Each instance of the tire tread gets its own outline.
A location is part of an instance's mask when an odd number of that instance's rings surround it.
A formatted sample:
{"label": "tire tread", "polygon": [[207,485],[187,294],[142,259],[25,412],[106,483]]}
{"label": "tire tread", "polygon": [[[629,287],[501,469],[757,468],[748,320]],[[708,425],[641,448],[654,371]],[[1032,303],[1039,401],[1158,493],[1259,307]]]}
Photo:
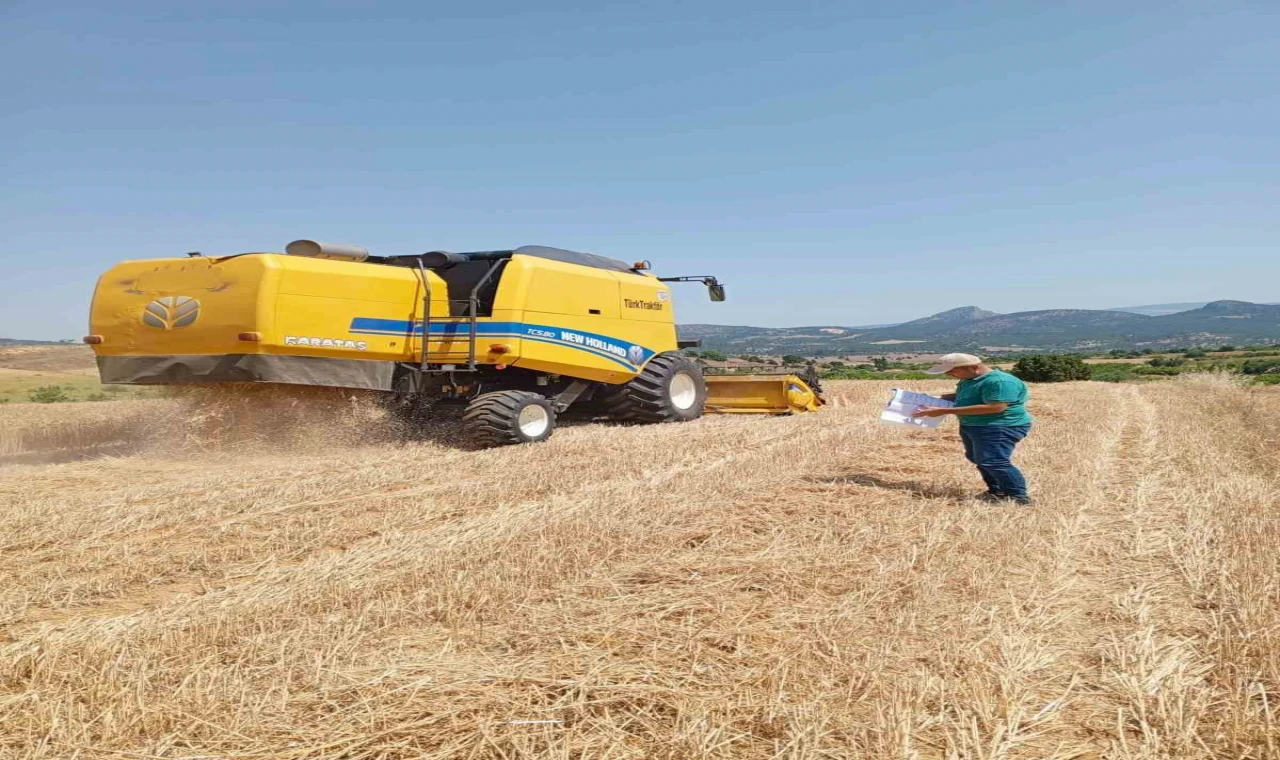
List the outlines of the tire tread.
{"label": "tire tread", "polygon": [[[681,370],[692,370],[701,381],[701,373],[697,365],[687,358],[676,354],[664,353],[651,359],[638,376],[620,388],[607,402],[606,407],[609,416],[623,422],[652,423],[673,422],[690,418],[672,405],[666,391],[671,376]],[[699,407],[694,417],[701,416],[702,411]]]}
{"label": "tire tread", "polygon": [[[469,437],[477,444],[488,447],[518,444],[527,442],[518,428],[518,415],[528,399],[546,403],[546,399],[538,394],[525,391],[496,391],[478,396],[470,402],[463,415],[463,423]],[[547,437],[555,429],[555,416],[552,411]]]}

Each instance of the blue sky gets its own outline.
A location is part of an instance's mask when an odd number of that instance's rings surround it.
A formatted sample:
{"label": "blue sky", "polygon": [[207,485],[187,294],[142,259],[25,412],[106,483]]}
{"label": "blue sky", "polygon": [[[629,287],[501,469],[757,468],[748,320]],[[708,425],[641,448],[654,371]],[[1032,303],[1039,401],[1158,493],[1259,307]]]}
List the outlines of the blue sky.
{"label": "blue sky", "polygon": [[1280,7],[1273,3],[979,3],[578,3],[484,3],[215,3],[6,3],[0,28],[0,135],[6,147],[0,185],[0,337],[78,338],[96,275],[119,259],[278,249],[300,237],[361,244],[380,254],[546,244],[653,262],[659,274],[717,274],[728,284],[730,301],[712,305],[695,285],[677,301],[680,321],[780,326],[901,321],[962,304],[1007,311],[1218,299],[1280,301]]}

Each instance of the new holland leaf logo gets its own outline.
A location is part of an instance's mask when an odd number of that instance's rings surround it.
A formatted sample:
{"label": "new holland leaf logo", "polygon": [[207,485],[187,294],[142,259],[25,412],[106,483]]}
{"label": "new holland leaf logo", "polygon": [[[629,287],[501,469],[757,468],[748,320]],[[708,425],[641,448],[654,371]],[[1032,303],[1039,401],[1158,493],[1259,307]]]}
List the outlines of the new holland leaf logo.
{"label": "new holland leaf logo", "polygon": [[200,313],[200,301],[184,296],[172,296],[157,299],[150,302],[146,305],[142,318],[143,323],[154,328],[169,330],[188,326],[195,322]]}

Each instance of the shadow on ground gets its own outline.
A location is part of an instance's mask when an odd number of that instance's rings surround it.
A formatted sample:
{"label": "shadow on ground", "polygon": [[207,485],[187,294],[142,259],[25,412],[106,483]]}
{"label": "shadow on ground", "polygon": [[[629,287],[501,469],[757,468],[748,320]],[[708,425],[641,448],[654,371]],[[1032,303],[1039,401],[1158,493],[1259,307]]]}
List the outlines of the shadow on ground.
{"label": "shadow on ground", "polygon": [[[458,405],[438,404],[406,417],[392,417],[388,424],[387,436],[382,439],[387,442],[411,442],[430,443],[444,447],[467,451],[473,451],[485,448],[474,443],[465,429],[462,418],[465,407]],[[587,412],[580,412],[571,409],[556,416],[556,430],[563,430],[594,424],[619,424]]]}
{"label": "shadow on ground", "polygon": [[859,472],[849,472],[834,476],[807,478],[808,482],[826,485],[853,485],[901,491],[925,498],[934,499],[964,500],[972,497],[971,492],[952,486],[941,486],[909,480],[901,481],[891,480],[875,474]]}
{"label": "shadow on ground", "polygon": [[139,452],[142,448],[138,442],[130,441],[117,441],[99,445],[43,451],[34,451],[0,456],[0,467],[12,465],[35,465],[60,464],[109,457],[117,457],[128,456]]}
{"label": "shadow on ground", "polygon": [[[166,453],[173,440],[180,441],[182,450],[189,452],[249,452],[261,448],[274,452],[295,451],[302,453],[343,446],[427,443],[458,450],[473,451],[482,449],[468,435],[462,420],[463,406],[442,404],[427,408],[412,416],[391,415],[367,420],[365,424],[351,423],[320,427],[294,417],[254,419],[252,413],[239,423],[233,418],[217,417],[209,421],[175,416],[166,419],[164,430],[129,429],[90,445],[70,447],[41,447],[18,453],[0,455],[0,467],[61,464],[97,459]],[[565,429],[609,422],[587,413],[560,414],[556,428]]]}

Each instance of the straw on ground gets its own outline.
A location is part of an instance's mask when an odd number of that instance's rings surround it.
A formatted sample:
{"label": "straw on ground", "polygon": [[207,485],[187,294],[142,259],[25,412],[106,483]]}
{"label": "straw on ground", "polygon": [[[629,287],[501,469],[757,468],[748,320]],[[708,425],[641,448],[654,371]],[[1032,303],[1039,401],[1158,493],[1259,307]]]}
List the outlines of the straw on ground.
{"label": "straw on ground", "polygon": [[[1019,454],[1040,499],[1036,510],[994,509],[967,498],[980,487],[953,434],[903,431],[874,421],[886,383],[836,383],[830,408],[790,419],[708,418],[692,424],[648,427],[568,426],[547,444],[482,451],[450,446],[448,428],[414,443],[368,432],[382,423],[361,401],[300,405],[259,418],[173,400],[119,404],[96,420],[49,425],[56,409],[0,410],[10,454],[0,479],[0,755],[12,757],[443,758],[1263,758],[1280,756],[1280,393],[1216,379],[1136,386],[1082,383],[1036,388],[1037,429]],[[132,442],[116,457],[35,466],[15,459],[49,443],[60,453],[120,441]],[[282,443],[266,434],[289,409],[301,419]]]}

